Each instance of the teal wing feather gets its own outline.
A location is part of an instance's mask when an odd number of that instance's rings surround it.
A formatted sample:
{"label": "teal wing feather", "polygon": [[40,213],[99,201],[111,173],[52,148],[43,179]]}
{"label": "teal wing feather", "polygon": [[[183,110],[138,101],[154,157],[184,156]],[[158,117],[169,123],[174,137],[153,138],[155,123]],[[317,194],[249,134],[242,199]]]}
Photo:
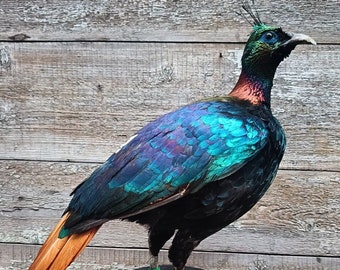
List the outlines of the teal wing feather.
{"label": "teal wing feather", "polygon": [[144,127],[123,147],[113,155],[74,191],[72,200],[67,210],[75,213],[65,225],[71,227],[82,222],[86,223],[88,219],[103,219],[120,218],[137,214],[162,205],[199,190],[206,184],[224,178],[238,170],[261,150],[267,142],[267,136],[268,132],[262,120],[253,116],[242,106],[231,102],[215,101],[209,101],[191,104],[176,111],[165,115]]}

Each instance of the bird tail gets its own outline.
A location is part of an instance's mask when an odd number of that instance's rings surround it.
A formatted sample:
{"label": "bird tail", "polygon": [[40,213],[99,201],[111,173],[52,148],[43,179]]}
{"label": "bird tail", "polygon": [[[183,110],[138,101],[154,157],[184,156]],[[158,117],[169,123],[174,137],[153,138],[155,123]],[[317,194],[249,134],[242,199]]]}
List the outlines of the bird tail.
{"label": "bird tail", "polygon": [[59,233],[66,221],[70,214],[71,213],[66,213],[55,227],[41,248],[37,256],[32,264],[28,270],[63,270],[67,268],[83,250],[94,236],[98,230],[102,226],[100,225],[95,227],[89,230],[79,234],[74,234],[67,236],[63,238],[59,238]]}

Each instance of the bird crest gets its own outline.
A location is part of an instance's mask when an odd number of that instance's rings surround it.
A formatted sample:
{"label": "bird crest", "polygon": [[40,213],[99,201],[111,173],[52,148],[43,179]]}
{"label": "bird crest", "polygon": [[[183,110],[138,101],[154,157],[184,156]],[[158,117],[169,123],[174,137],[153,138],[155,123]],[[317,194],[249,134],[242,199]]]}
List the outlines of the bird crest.
{"label": "bird crest", "polygon": [[[265,26],[265,25],[261,20],[258,12],[255,6],[254,0],[253,2],[252,0],[252,5],[248,2],[246,2],[241,5],[241,9],[240,12],[236,12],[236,14],[237,14],[243,18],[252,26],[254,31],[256,31]],[[250,19],[249,17],[250,15]]]}

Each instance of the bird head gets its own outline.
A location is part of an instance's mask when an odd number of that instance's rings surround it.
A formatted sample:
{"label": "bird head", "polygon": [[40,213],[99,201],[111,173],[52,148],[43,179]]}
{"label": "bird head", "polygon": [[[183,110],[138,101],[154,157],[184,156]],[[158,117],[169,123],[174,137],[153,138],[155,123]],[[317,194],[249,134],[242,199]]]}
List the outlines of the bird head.
{"label": "bird head", "polygon": [[241,15],[253,26],[253,30],[246,44],[242,58],[242,65],[243,69],[248,70],[256,76],[256,74],[264,76],[273,77],[277,68],[281,61],[288,57],[297,45],[302,44],[316,44],[316,42],[309,36],[302,34],[296,34],[283,31],[281,27],[275,27],[269,26],[262,22],[256,10],[254,12],[249,4],[242,5],[243,10],[252,18],[252,22],[242,13],[238,13]]}
{"label": "bird head", "polygon": [[276,68],[282,60],[290,55],[291,51],[299,44],[317,44],[311,37],[303,34],[296,34],[283,31],[280,27],[274,27],[268,26],[263,23],[253,25],[253,31],[250,36],[245,47],[244,52],[242,59],[242,64],[246,66],[256,66],[261,68],[275,70]]}
{"label": "bird head", "polygon": [[[281,27],[275,27],[264,24],[260,19],[258,13],[253,11],[249,4],[241,6],[245,10],[248,15],[244,15],[242,12],[237,14],[244,16],[243,17],[254,27],[245,46],[242,58],[242,72],[236,85],[229,95],[248,100],[254,104],[265,103],[270,107],[270,93],[273,83],[273,79],[277,68],[281,61],[288,57],[297,45],[302,44],[316,44],[316,42],[309,36],[302,34],[295,34],[283,31]],[[253,19],[251,20],[247,19],[249,15]]]}

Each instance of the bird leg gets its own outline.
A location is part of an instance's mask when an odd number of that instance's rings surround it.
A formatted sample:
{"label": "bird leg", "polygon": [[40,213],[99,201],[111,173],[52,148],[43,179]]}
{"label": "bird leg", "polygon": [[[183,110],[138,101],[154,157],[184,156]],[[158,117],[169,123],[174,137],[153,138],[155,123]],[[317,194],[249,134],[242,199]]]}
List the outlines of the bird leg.
{"label": "bird leg", "polygon": [[212,229],[208,229],[204,228],[203,230],[197,230],[195,231],[191,229],[186,229],[178,230],[172,242],[172,245],[169,250],[169,258],[173,265],[175,270],[184,270],[187,260],[194,248],[196,248],[202,240],[214,233],[218,231],[224,227],[220,226],[222,227],[217,227]]}
{"label": "bird leg", "polygon": [[173,240],[172,245],[169,250],[169,258],[172,263],[174,267],[174,270],[184,270],[187,260],[194,248],[199,244],[201,240],[194,235],[193,235],[191,231],[189,230],[183,229],[185,230],[178,230]]}
{"label": "bird leg", "polygon": [[160,250],[167,240],[173,235],[175,231],[174,229],[162,230],[158,230],[154,228],[150,228],[149,231],[149,240],[150,260],[150,266],[149,270],[160,270],[160,268],[158,264],[158,254]]}
{"label": "bird leg", "polygon": [[150,255],[150,265],[149,270],[161,270],[158,264],[158,256],[153,256],[151,253]]}

